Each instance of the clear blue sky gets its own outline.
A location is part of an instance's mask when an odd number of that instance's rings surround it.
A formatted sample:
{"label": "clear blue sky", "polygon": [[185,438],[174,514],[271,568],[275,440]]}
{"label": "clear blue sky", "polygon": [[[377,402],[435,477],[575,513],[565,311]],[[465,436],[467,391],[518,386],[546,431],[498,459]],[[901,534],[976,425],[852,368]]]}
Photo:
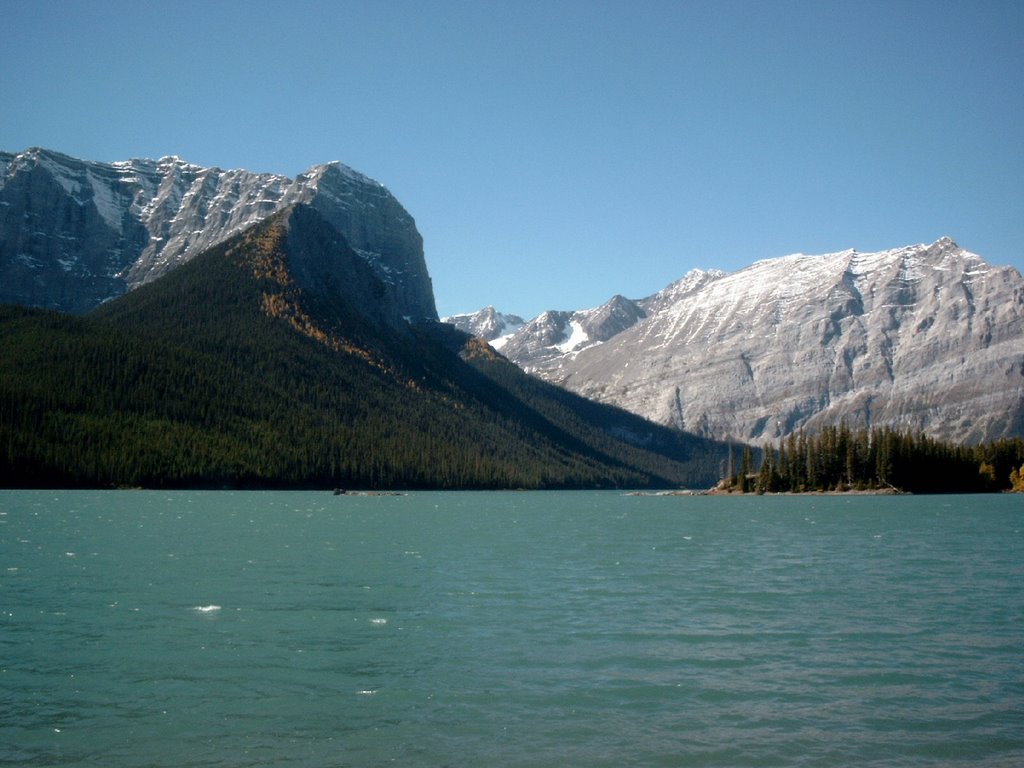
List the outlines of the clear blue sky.
{"label": "clear blue sky", "polygon": [[950,237],[994,263],[1024,268],[1024,3],[1019,0],[793,2],[765,0],[578,2],[573,0],[312,2],[0,0],[0,149],[14,152],[37,145],[100,161],[174,154],[194,163],[294,175],[317,163],[339,160],[386,184],[417,220],[442,315],[491,305],[523,315],[596,306],[617,292],[635,298],[652,294],[694,267],[736,269],[762,258],[856,248],[868,251]]}

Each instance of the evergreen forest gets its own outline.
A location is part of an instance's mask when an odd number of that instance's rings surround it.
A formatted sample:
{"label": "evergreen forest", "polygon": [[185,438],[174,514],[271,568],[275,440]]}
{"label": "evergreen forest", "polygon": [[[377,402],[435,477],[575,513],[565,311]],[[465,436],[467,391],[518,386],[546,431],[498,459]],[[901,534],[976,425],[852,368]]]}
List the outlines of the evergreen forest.
{"label": "evergreen forest", "polygon": [[730,469],[721,487],[730,491],[762,493],[848,491],[885,491],[917,493],[966,493],[1020,490],[1020,477],[1024,470],[1024,442],[1018,438],[1000,440],[976,446],[965,446],[936,440],[925,435],[888,428],[852,431],[845,425],[828,427],[815,435],[791,434],[776,446],[766,445],[757,453],[747,445],[739,451],[738,461],[730,448]]}

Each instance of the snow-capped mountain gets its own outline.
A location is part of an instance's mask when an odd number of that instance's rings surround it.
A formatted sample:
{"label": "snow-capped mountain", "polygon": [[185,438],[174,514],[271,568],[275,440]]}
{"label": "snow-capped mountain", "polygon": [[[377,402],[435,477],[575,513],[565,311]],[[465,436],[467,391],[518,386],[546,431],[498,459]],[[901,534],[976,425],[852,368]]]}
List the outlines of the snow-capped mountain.
{"label": "snow-capped mountain", "polygon": [[[1014,268],[992,266],[946,237],[932,243],[873,253],[850,251],[819,256],[799,254],[761,261],[731,274],[696,270],[653,296],[633,302],[618,297],[596,311],[545,313],[527,324],[504,345],[503,353],[528,371],[595,400],[615,404],[647,418],[707,436],[758,442],[846,420],[851,427],[890,425],[921,430],[940,438],[973,441],[1024,435],[1024,281]],[[599,326],[613,332],[597,333],[585,318],[617,316],[619,323]]]}
{"label": "snow-capped mountain", "polygon": [[548,311],[526,324],[508,339],[502,349],[503,354],[522,365],[529,372],[535,373],[553,366],[558,366],[563,359],[574,357],[590,347],[608,340],[627,329],[646,316],[646,312],[638,303],[617,295],[602,306],[594,309],[571,312]]}
{"label": "snow-capped mountain", "polygon": [[475,313],[454,315],[442,318],[441,321],[453,325],[464,332],[485,340],[494,348],[500,350],[509,339],[522,328],[525,322],[521,317],[497,312],[494,307],[487,307]]}
{"label": "snow-capped mountain", "polygon": [[411,318],[437,319],[433,293],[414,220],[383,185],[337,162],[317,165],[293,179],[278,175],[200,167],[171,156],[159,160],[137,159],[107,164],[80,160],[50,150],[35,148],[16,154],[0,153],[0,301],[81,312],[156,278],[217,243],[292,204],[310,203],[371,266]]}

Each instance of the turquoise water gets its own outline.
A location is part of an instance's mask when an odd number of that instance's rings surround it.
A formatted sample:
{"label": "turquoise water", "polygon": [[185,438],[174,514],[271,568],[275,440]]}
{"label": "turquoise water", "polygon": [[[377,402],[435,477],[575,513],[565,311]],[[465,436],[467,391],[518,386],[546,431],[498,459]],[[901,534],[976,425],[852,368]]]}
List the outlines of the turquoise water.
{"label": "turquoise water", "polygon": [[607,493],[420,493],[396,497],[335,497],[328,493],[0,492],[0,765],[25,766],[1024,766],[1024,500],[1020,497],[641,497]]}

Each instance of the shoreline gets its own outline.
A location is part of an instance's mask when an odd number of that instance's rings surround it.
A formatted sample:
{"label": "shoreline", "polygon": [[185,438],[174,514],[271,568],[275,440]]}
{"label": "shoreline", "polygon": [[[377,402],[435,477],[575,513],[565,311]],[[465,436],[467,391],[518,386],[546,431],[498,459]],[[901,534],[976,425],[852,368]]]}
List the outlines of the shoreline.
{"label": "shoreline", "polygon": [[692,490],[684,489],[664,491],[633,491],[623,494],[627,496],[771,496],[882,496],[913,495],[909,492],[890,488],[835,491],[789,491],[757,493],[752,491],[744,492],[737,490],[730,490],[715,487],[707,490]]}

